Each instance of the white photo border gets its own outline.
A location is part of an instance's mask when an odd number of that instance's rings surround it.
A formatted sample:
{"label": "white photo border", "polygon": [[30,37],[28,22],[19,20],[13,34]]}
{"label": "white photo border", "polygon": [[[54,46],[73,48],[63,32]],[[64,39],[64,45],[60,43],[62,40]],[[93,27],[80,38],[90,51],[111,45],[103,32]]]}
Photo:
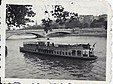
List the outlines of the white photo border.
{"label": "white photo border", "polygon": [[[36,83],[43,84],[51,84],[49,83],[54,84],[52,83],[59,84],[70,84],[68,83],[73,84],[109,84],[111,79],[111,55],[112,57],[111,48],[111,22],[112,14],[110,6],[107,1],[103,0],[99,0],[97,1],[102,1],[103,5],[105,3],[108,8],[108,11],[109,9],[107,16],[108,14],[108,20],[107,35],[107,48],[106,55],[107,53],[106,58],[106,81],[94,81],[78,80],[60,80],[50,79],[52,80],[48,79],[28,79],[12,78],[5,78],[5,47],[6,41],[5,43],[5,38],[6,34],[5,36],[6,30],[5,32],[6,25],[5,21],[6,15],[6,4],[12,4],[27,5],[33,5],[33,0],[4,0],[2,3],[1,7],[3,11],[1,15],[2,15],[1,20],[2,21],[1,28],[2,26],[1,31],[2,31],[1,34],[1,43],[2,41],[1,52],[2,52],[1,55],[1,65],[2,63],[1,68],[1,82],[3,83],[7,83],[11,82],[9,83],[20,82],[22,84],[33,84],[31,83],[38,84]],[[52,3],[51,0],[43,0],[41,1],[46,1],[45,3],[54,4],[54,2]],[[92,0],[88,0],[86,1],[90,1]],[[40,4],[41,4],[40,0],[39,3]],[[60,0],[55,0],[58,1]],[[69,0],[64,0],[67,1]],[[76,1],[78,0],[74,0]]]}

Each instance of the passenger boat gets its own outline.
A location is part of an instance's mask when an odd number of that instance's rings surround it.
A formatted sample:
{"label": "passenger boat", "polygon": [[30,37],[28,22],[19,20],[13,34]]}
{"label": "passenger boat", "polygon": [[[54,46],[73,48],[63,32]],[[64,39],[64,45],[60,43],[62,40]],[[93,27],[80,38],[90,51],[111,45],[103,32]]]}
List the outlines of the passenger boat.
{"label": "passenger boat", "polygon": [[93,45],[91,48],[91,45],[89,43],[85,44],[86,43],[78,44],[57,44],[48,42],[40,41],[38,42],[31,42],[23,43],[23,47],[20,47],[20,52],[28,52],[40,54],[43,56],[43,55],[48,56],[46,55],[53,56],[66,57],[80,59],[94,60],[97,59],[97,56],[94,55],[94,49]]}

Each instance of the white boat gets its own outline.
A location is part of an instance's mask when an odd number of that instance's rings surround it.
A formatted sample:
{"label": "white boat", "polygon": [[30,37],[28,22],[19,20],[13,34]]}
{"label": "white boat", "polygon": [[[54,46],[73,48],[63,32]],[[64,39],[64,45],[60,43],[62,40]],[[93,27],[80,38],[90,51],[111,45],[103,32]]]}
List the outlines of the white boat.
{"label": "white boat", "polygon": [[83,43],[85,44],[81,43],[83,44],[72,44],[74,45],[66,44],[56,44],[48,42],[46,43],[42,41],[38,41],[40,42],[28,42],[23,44],[23,47],[20,47],[20,52],[28,52],[40,54],[46,56],[53,56],[66,57],[80,59],[94,60],[97,59],[97,56],[94,55],[94,47],[90,47],[92,46],[88,43],[88,44]]}

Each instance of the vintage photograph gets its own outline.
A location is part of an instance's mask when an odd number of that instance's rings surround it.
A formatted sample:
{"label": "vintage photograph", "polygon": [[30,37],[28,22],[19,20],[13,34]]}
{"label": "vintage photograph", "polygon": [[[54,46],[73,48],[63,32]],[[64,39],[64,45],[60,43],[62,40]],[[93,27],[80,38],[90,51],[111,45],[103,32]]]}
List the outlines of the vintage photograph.
{"label": "vintage photograph", "polygon": [[107,54],[106,56],[107,44],[107,34],[108,24],[107,26],[108,20],[108,9],[107,7],[103,5],[103,3],[95,1],[85,2],[79,2],[73,1],[69,1],[64,3],[47,4],[46,3],[40,4],[27,5],[15,4],[6,4],[6,22],[7,26],[6,30],[5,61],[5,78],[13,78],[36,79],[54,79],[77,80],[100,81],[106,81],[106,62]]}

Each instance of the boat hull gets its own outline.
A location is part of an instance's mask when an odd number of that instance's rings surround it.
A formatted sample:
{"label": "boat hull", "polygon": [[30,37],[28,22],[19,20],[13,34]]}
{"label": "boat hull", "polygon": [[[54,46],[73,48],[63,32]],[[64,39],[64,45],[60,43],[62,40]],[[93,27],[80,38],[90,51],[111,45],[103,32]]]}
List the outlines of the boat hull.
{"label": "boat hull", "polygon": [[54,57],[58,56],[56,57],[62,57],[73,58],[78,59],[89,60],[93,60],[97,59],[97,56],[87,57],[78,56],[74,56],[64,55],[66,56],[62,55],[51,54],[36,52],[38,51],[33,51],[25,49],[22,47],[20,47],[20,52],[26,52],[35,53],[40,55],[49,56],[56,56]]}

